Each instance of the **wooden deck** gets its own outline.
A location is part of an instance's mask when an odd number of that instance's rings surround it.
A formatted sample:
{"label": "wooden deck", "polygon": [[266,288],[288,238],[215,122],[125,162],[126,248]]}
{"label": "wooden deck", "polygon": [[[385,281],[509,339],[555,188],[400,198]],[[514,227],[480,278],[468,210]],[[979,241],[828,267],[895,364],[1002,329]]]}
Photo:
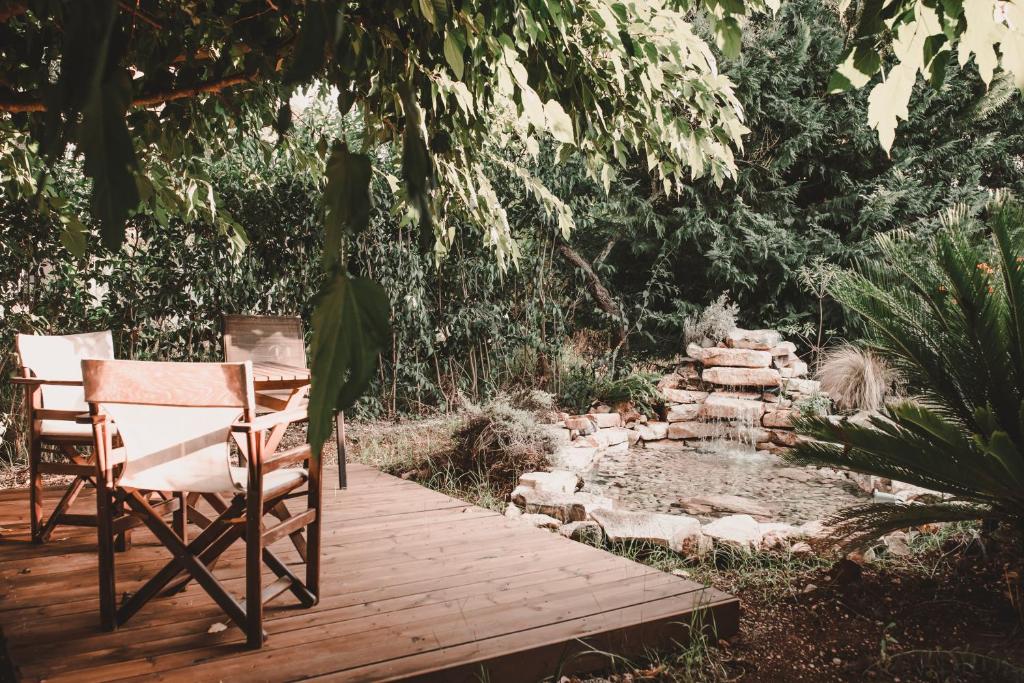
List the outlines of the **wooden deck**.
{"label": "wooden deck", "polygon": [[[359,465],[350,465],[348,491],[326,490],[321,602],[313,609],[300,609],[286,594],[267,606],[268,644],[259,651],[244,650],[244,636],[233,626],[211,634],[228,621],[200,587],[194,585],[179,596],[154,600],[119,631],[107,634],[98,629],[95,540],[91,530],[59,526],[51,543],[38,547],[27,542],[27,493],[20,491],[0,492],[0,625],[14,674],[24,680],[104,681],[126,679],[201,681],[279,681],[311,678],[362,681],[412,678],[445,681],[525,681],[606,666],[609,660],[590,649],[634,656],[649,647],[685,640],[692,624],[713,622],[720,636],[735,632],[738,621],[738,601],[724,593],[666,574]],[[118,591],[131,591],[166,561],[167,555],[146,532],[136,530],[132,549],[118,556]],[[216,569],[239,594],[243,587],[242,547],[239,543]],[[286,539],[275,545],[290,562],[298,559]],[[337,481],[334,472],[325,474],[325,482]],[[80,502],[84,512],[93,499]]]}

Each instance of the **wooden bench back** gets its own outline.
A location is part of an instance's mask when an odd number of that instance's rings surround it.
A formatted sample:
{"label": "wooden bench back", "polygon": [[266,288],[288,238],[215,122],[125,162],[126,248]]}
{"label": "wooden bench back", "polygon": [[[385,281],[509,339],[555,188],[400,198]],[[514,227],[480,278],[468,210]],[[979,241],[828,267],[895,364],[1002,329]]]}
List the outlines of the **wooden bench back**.
{"label": "wooden bench back", "polygon": [[307,358],[301,318],[294,316],[224,315],[223,327],[224,361],[235,361],[272,362],[303,368],[307,367]]}

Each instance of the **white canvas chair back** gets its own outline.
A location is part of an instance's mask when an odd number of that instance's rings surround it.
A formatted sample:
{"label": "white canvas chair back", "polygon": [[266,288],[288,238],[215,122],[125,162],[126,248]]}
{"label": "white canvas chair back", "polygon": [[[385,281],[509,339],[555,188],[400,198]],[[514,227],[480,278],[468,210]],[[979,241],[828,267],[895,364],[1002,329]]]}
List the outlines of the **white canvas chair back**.
{"label": "white canvas chair back", "polygon": [[252,372],[250,363],[172,363],[133,361],[105,361],[87,360],[82,362],[85,400],[113,420],[124,445],[111,453],[111,463],[124,465],[117,483],[121,487],[163,491],[183,491],[201,493],[224,493],[244,490],[247,482],[247,468],[231,466],[229,443],[233,425],[242,415],[251,420],[254,405]]}
{"label": "white canvas chair back", "polygon": [[[82,381],[81,360],[86,359],[114,359],[112,333],[108,331],[56,336],[42,335],[18,334],[16,338],[16,346],[22,366],[31,370],[36,377],[46,380]],[[82,388],[77,386],[53,386],[43,385],[41,388],[43,407],[52,410],[79,410],[83,412],[88,411]]]}

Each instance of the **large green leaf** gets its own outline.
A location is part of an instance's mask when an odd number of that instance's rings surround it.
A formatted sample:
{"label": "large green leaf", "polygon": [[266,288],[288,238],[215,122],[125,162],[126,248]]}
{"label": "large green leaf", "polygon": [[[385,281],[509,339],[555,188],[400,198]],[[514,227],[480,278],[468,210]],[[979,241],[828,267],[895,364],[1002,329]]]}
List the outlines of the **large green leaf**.
{"label": "large green leaf", "polygon": [[314,1],[307,4],[292,62],[286,72],[284,78],[285,83],[300,83],[310,79],[323,68],[328,48],[333,48],[338,35],[341,22],[344,15],[332,4],[330,10],[325,2]]}
{"label": "large green leaf", "polygon": [[315,453],[319,454],[323,445],[331,433],[334,412],[350,408],[367,387],[376,370],[379,353],[390,337],[389,311],[390,305],[387,295],[379,284],[366,278],[350,276],[336,269],[318,296],[313,316],[312,365],[312,383],[310,393],[308,437]]}
{"label": "large green leaf", "polygon": [[327,163],[325,174],[327,178],[324,198],[326,234],[324,248],[324,264],[328,269],[339,259],[342,239],[345,234],[355,234],[364,230],[368,224],[372,201],[370,186],[372,170],[370,159],[366,154],[352,154],[344,143],[335,143]]}
{"label": "large green leaf", "polygon": [[134,172],[137,167],[135,152],[125,117],[132,98],[131,79],[126,71],[114,71],[91,94],[83,110],[78,139],[84,158],[84,172],[92,180],[91,207],[101,226],[101,234],[104,245],[113,250],[119,249],[124,237],[124,227],[129,214],[137,208],[140,200]]}

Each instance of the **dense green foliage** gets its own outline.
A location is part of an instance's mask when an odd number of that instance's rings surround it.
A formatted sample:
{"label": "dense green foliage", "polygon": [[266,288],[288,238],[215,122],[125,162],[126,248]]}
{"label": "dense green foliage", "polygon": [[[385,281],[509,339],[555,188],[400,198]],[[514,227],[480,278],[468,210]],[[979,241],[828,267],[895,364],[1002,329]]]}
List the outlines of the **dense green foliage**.
{"label": "dense green foliage", "polygon": [[[391,328],[372,387],[357,409],[365,415],[386,416],[443,409],[519,386],[548,388],[580,407],[599,397],[595,384],[616,382],[628,374],[633,359],[679,352],[685,317],[726,291],[739,305],[741,325],[780,325],[813,337],[818,302],[801,277],[820,260],[841,265],[876,252],[872,236],[899,226],[925,234],[935,229],[937,214],[957,201],[979,206],[991,188],[1006,187],[1024,195],[1024,106],[1007,81],[997,79],[988,93],[972,69],[952,67],[941,92],[922,89],[889,159],[879,151],[865,120],[866,96],[860,93],[825,96],[831,65],[843,51],[843,27],[833,9],[814,0],[793,0],[773,18],[763,17],[747,23],[741,59],[723,62],[752,127],[733,182],[721,190],[711,177],[691,182],[680,197],[668,200],[641,166],[631,163],[614,177],[608,195],[578,156],[556,163],[559,145],[549,139],[533,161],[521,144],[487,148],[495,164],[488,171],[519,251],[519,267],[503,271],[470,216],[452,217],[445,258],[436,258],[434,236],[419,229],[395,198],[402,159],[382,152],[371,190],[375,205],[366,230],[350,242],[347,270],[382,283],[391,304]],[[340,122],[317,106],[295,112],[288,136],[250,130],[206,169],[219,217],[229,216],[246,235],[247,248],[224,249],[238,234],[210,216],[210,189],[202,182],[182,182],[181,207],[131,219],[125,248],[78,257],[65,223],[6,196],[0,217],[0,300],[4,349],[15,331],[61,332],[111,327],[123,358],[219,358],[220,315],[224,312],[299,312],[309,323],[314,309],[309,295],[322,287],[321,173],[312,171],[330,139],[360,140],[365,124],[355,112]],[[67,200],[66,214],[89,216],[89,185],[73,163],[56,167],[50,187]],[[520,170],[563,199],[577,227],[569,242]],[[560,251],[565,245],[577,251],[620,308],[618,318],[596,304],[589,278]],[[826,302],[825,327],[848,332],[841,310]],[[618,325],[626,326],[629,344],[614,357]],[[87,220],[89,244],[99,240],[94,222]]]}
{"label": "dense green foliage", "polygon": [[[698,305],[708,304],[724,291],[739,305],[741,325],[775,325],[813,344],[817,337],[818,299],[810,287],[828,264],[849,266],[856,258],[874,253],[873,235],[897,228],[926,232],[936,230],[940,213],[957,203],[980,206],[993,189],[1005,188],[1024,195],[1024,104],[1010,81],[998,77],[988,92],[971,64],[963,69],[951,64],[941,91],[920,87],[890,157],[881,151],[866,121],[867,95],[861,91],[826,96],[832,66],[844,51],[844,27],[832,7],[812,0],[786,2],[776,18],[752,20],[745,28],[741,58],[722,66],[734,81],[750,127],[735,181],[725,191],[702,180],[690,184],[678,200],[670,200],[652,191],[639,172],[614,187],[610,199],[602,199],[598,188],[568,177],[552,185],[572,192],[580,230],[573,242],[586,258],[595,260],[613,245],[596,269],[622,304],[637,352],[648,342],[658,350],[677,349],[683,319]],[[841,309],[826,300],[824,328],[842,335],[850,332]]]}
{"label": "dense green foliage", "polygon": [[311,347],[310,439],[317,452],[329,433],[333,409],[350,407],[374,376],[376,359],[390,336],[386,293],[378,282],[348,271],[352,243],[370,226],[374,175],[398,167],[388,186],[407,223],[433,235],[442,249],[450,248],[454,230],[465,220],[479,226],[500,267],[516,259],[519,250],[489,171],[508,167],[523,180],[567,235],[573,221],[563,204],[521,166],[494,154],[514,140],[535,158],[542,141],[555,140],[560,160],[574,154],[585,162],[588,174],[608,186],[616,165],[641,156],[667,194],[706,172],[720,183],[735,172],[734,155],[746,130],[730,81],[719,73],[710,46],[691,29],[692,10],[700,10],[726,53],[735,54],[740,38],[739,21],[748,10],[765,10],[764,0],[633,2],[534,0],[524,3],[435,0],[364,2],[214,2],[37,0],[3,4],[0,21],[0,112],[0,165],[6,197],[28,199],[41,214],[65,224],[65,245],[80,255],[90,244],[81,216],[61,186],[47,177],[71,157],[90,180],[88,219],[98,227],[104,247],[117,250],[125,243],[127,219],[137,214],[187,216],[199,207],[226,232],[243,241],[244,229],[219,203],[209,164],[267,126],[286,139],[293,122],[292,97],[297,87],[314,86],[331,92],[337,118],[354,111],[362,126],[359,137],[332,135],[319,142],[306,170],[324,179],[321,209],[323,278],[316,294]]}
{"label": "dense green foliage", "polygon": [[875,504],[840,512],[838,532],[858,540],[875,538],[881,533],[926,522],[984,518],[1005,522],[1024,533],[1024,254],[1024,207],[1012,200],[998,199],[985,212],[987,220],[979,224],[966,209],[951,213],[943,231],[927,242],[902,233],[879,240],[883,258],[839,275],[831,288],[837,299],[864,319],[868,335],[866,340],[906,381],[912,398],[893,402],[866,422],[840,418],[805,418],[797,428],[815,439],[800,444],[792,458],[799,463],[834,466],[917,485],[947,495],[945,500],[906,506]]}

